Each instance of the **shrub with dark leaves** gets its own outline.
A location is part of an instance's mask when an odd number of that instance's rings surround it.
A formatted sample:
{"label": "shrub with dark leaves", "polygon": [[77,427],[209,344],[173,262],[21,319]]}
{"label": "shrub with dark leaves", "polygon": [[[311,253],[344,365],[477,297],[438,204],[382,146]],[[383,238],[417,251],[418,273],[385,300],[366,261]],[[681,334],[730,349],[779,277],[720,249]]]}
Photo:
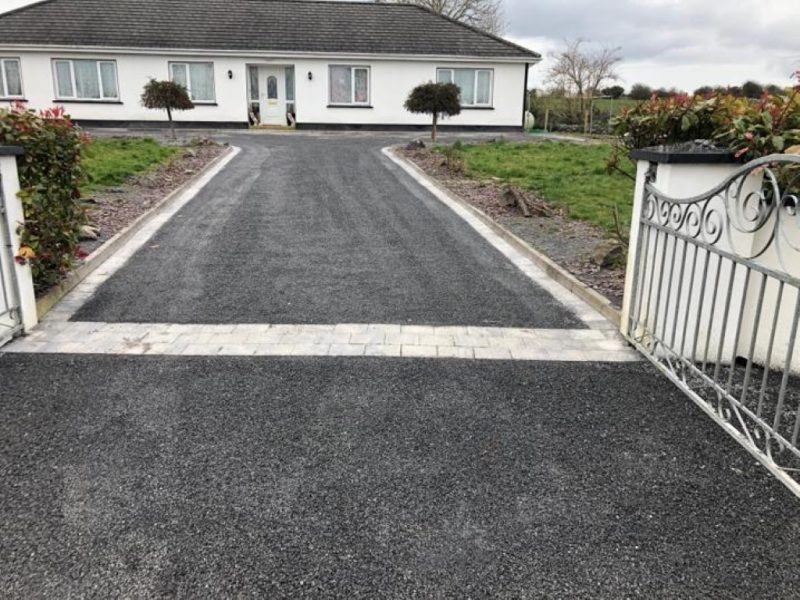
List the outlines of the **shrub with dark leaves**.
{"label": "shrub with dark leaves", "polygon": [[17,160],[21,188],[20,195],[24,210],[25,224],[20,230],[22,244],[17,261],[31,264],[36,290],[44,289],[58,282],[72,267],[77,253],[80,229],[87,221],[81,205],[79,186],[82,179],[81,155],[88,138],[59,107],[35,113],[19,103],[8,110],[0,110],[0,144],[21,146],[26,153]]}
{"label": "shrub with dark leaves", "polygon": [[417,86],[412,90],[405,103],[405,107],[408,112],[432,115],[432,139],[435,143],[437,137],[437,128],[439,119],[444,116],[454,116],[460,114],[461,110],[460,97],[460,88],[452,83],[436,83],[431,82]]}

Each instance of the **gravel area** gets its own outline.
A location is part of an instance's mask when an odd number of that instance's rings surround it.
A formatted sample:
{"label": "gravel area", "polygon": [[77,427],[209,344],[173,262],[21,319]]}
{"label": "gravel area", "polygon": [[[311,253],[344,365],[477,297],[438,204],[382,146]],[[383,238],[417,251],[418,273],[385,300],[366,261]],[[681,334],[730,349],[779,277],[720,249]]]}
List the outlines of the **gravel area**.
{"label": "gravel area", "polygon": [[188,142],[183,152],[164,164],[133,178],[123,186],[99,190],[86,199],[90,224],[98,229],[99,237],[95,240],[85,240],[80,243],[81,250],[89,254],[158,203],[167,195],[177,189],[217,157],[225,150],[225,146],[205,139]]}
{"label": "gravel area", "polygon": [[[601,267],[593,261],[598,246],[607,242],[608,236],[604,230],[584,222],[571,219],[559,208],[551,205],[552,215],[524,217],[518,208],[508,206],[503,196],[503,184],[498,180],[473,179],[460,172],[449,169],[442,156],[428,148],[422,149],[401,149],[401,153],[460,197],[489,216],[498,223],[565,268],[580,280],[605,296],[617,307],[621,306],[624,289],[624,267]],[[547,205],[546,201],[526,191],[534,201]]]}

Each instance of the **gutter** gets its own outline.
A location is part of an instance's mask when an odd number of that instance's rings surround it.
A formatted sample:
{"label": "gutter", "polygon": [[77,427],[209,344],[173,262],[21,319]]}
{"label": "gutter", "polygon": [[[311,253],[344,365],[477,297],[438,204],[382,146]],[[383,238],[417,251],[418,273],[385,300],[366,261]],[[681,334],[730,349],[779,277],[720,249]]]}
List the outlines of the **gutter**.
{"label": "gutter", "polygon": [[244,58],[271,58],[275,59],[292,58],[329,58],[361,60],[368,58],[380,60],[424,61],[475,62],[484,63],[489,62],[515,64],[532,64],[540,62],[541,58],[533,56],[478,56],[431,54],[412,54],[324,52],[295,52],[259,50],[242,50],[175,48],[141,48],[109,46],[31,45],[19,44],[0,44],[0,52],[32,52],[45,53],[64,52],[106,54],[188,56],[214,56]]}
{"label": "gutter", "polygon": [[524,131],[529,97],[528,92],[529,75],[530,63],[525,63],[524,87],[523,92],[522,125]]}

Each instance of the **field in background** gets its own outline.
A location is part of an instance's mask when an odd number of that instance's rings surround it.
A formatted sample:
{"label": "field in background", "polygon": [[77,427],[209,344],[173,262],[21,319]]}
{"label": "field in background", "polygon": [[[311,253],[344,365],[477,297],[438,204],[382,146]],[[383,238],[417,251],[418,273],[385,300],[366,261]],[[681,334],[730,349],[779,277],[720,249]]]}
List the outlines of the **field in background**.
{"label": "field in background", "polygon": [[[559,96],[538,96],[531,98],[529,109],[535,116],[535,129],[543,129],[545,120],[545,115],[549,110],[549,131],[561,130],[576,131],[583,131],[583,118],[580,113],[579,101],[575,98],[567,98]],[[609,98],[595,99],[593,105],[593,131],[604,134],[607,130],[608,120],[623,110],[638,105],[639,101],[628,98],[613,99]],[[589,106],[587,101],[586,110]]]}

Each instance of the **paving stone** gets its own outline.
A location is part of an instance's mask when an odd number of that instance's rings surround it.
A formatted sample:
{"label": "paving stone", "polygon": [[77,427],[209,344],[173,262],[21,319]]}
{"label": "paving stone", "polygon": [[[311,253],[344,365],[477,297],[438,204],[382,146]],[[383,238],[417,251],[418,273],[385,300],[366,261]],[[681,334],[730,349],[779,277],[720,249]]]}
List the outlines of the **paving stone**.
{"label": "paving stone", "polygon": [[507,349],[501,348],[475,348],[474,350],[476,359],[512,359],[511,352]]}
{"label": "paving stone", "polygon": [[415,334],[403,333],[388,333],[385,338],[385,343],[391,345],[417,345],[419,342],[419,336]]}
{"label": "paving stone", "polygon": [[365,348],[365,356],[401,356],[401,345],[367,344]]}
{"label": "paving stone", "polygon": [[258,356],[289,356],[294,349],[294,346],[290,344],[265,344],[256,346],[254,354]]}
{"label": "paving stone", "polygon": [[454,342],[456,346],[473,347],[488,347],[489,343],[488,338],[469,335],[456,335],[454,338]]}
{"label": "paving stone", "polygon": [[253,345],[242,343],[230,343],[222,345],[218,352],[221,355],[251,355],[255,354],[256,347]]}
{"label": "paving stone", "polygon": [[451,346],[439,346],[437,349],[437,355],[441,358],[450,358],[473,359],[475,358],[474,350],[471,348]]}
{"label": "paving stone", "polygon": [[541,347],[534,348],[528,347],[515,348],[510,348],[511,357],[516,360],[528,360],[532,361],[549,360],[553,360],[553,354]]}
{"label": "paving stone", "polygon": [[368,324],[367,329],[369,331],[380,331],[387,334],[390,333],[400,333],[402,325],[397,324]]}
{"label": "paving stone", "polygon": [[290,353],[292,356],[325,356],[329,354],[331,346],[330,344],[296,344]]}
{"label": "paving stone", "polygon": [[454,341],[453,336],[445,335],[419,335],[419,345],[444,346],[454,346]]}
{"label": "paving stone", "polygon": [[488,337],[487,339],[489,347],[509,348],[514,347],[523,347],[528,340],[524,338],[518,337],[503,336],[501,337]]}
{"label": "paving stone", "polygon": [[218,344],[187,344],[182,353],[184,355],[217,355],[221,346]]}
{"label": "paving stone", "polygon": [[434,335],[435,329],[433,326],[409,325],[403,325],[401,328],[401,333],[406,334],[411,334],[419,336],[424,336],[422,335],[430,336]]}
{"label": "paving stone", "polygon": [[386,337],[386,333],[381,331],[372,330],[365,333],[356,333],[350,334],[350,343],[363,344],[383,344]]}
{"label": "paving stone", "polygon": [[435,326],[434,329],[434,335],[443,335],[447,336],[464,335],[466,332],[466,328],[461,326]]}
{"label": "paving stone", "polygon": [[437,346],[408,345],[402,345],[401,350],[401,355],[404,357],[437,357]]}
{"label": "paving stone", "polygon": [[333,332],[342,333],[364,333],[368,331],[368,324],[336,324]]}
{"label": "paving stone", "polygon": [[365,344],[332,344],[330,347],[330,355],[335,356],[356,356],[363,355],[365,350]]}

